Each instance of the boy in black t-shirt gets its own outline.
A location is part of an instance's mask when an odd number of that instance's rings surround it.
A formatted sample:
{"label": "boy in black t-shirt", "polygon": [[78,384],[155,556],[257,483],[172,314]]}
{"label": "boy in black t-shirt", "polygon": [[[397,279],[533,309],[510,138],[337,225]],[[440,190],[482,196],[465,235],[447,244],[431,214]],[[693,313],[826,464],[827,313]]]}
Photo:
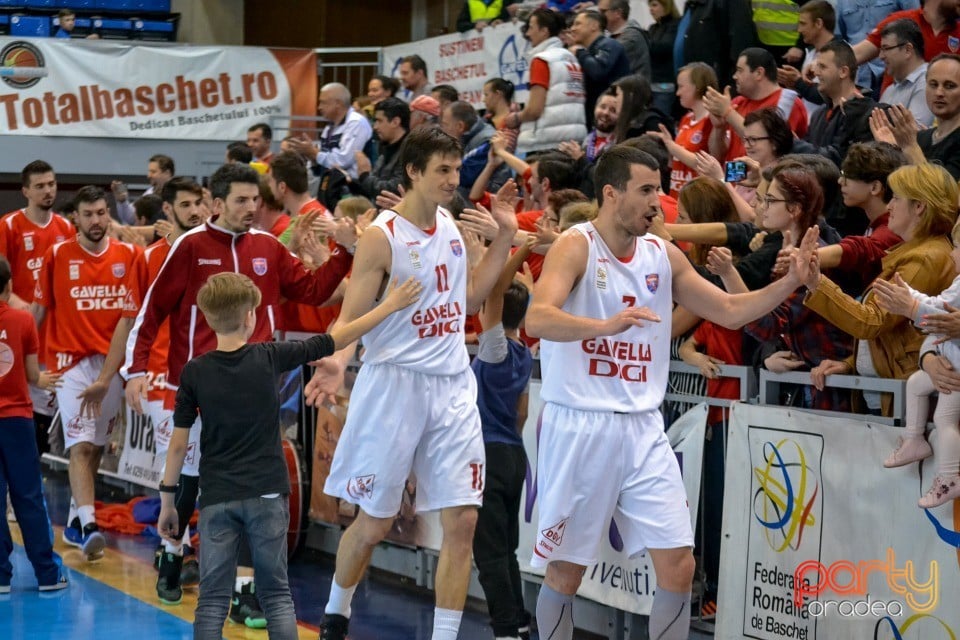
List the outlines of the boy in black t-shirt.
{"label": "boy in black t-shirt", "polygon": [[276,382],[280,374],[327,356],[362,336],[392,313],[418,300],[422,286],[412,278],[399,287],[395,281],[377,307],[345,326],[302,342],[246,344],[256,325],[255,311],[261,300],[260,292],[248,276],[230,272],[213,275],[198,293],[197,304],[217,336],[217,348],[187,363],[182,372],[174,416],[175,429],[168,449],[166,471],[160,487],[162,508],[158,523],[159,533],[168,540],[176,537],[179,525],[173,497],[187,448],[189,430],[199,411],[205,423],[200,442],[200,514],[205,538],[200,550],[200,593],[194,623],[195,639],[220,638],[232,594],[239,540],[242,530],[249,540],[258,582],[258,596],[267,618],[270,638],[298,638],[294,607],[287,580],[286,541],[289,519],[288,496],[290,489],[278,423],[279,405]]}

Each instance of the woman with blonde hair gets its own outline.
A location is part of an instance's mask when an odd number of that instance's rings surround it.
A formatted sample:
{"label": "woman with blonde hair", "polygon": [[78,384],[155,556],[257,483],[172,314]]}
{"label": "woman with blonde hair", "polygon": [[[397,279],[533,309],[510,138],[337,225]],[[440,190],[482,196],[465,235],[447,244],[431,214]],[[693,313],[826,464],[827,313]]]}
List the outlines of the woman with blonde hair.
{"label": "woman with blonde hair", "polygon": [[[927,295],[936,295],[948,287],[956,274],[951,254],[952,246],[947,236],[956,222],[959,192],[956,182],[942,166],[925,163],[900,167],[889,176],[888,183],[894,194],[889,204],[889,229],[901,237],[903,242],[893,247],[882,261],[882,270],[877,279],[894,283],[896,274],[913,289]],[[823,389],[827,375],[856,373],[864,376],[907,379],[917,368],[924,336],[907,318],[890,313],[882,308],[878,292],[883,290],[883,285],[871,284],[860,301],[842,292],[840,287],[820,273],[819,266],[814,266],[806,283],[808,294],[803,303],[856,339],[854,354],[844,361],[824,360],[811,371],[812,382],[819,389]],[[864,392],[864,400],[869,411],[891,416],[892,404],[890,395]]]}

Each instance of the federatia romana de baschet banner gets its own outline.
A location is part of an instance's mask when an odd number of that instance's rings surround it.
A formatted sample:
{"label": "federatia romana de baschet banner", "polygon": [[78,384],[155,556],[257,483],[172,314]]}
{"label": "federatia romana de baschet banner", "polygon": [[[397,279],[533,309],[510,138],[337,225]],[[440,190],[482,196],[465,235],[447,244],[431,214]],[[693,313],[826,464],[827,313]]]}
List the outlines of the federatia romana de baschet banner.
{"label": "federatia romana de baschet banner", "polygon": [[297,117],[314,117],[316,113],[317,79],[315,54],[309,50],[280,50],[250,47],[163,46],[108,42],[88,42],[0,37],[0,135],[21,135],[210,140],[244,139],[248,127],[260,121],[282,126],[312,127],[312,123],[297,121]]}

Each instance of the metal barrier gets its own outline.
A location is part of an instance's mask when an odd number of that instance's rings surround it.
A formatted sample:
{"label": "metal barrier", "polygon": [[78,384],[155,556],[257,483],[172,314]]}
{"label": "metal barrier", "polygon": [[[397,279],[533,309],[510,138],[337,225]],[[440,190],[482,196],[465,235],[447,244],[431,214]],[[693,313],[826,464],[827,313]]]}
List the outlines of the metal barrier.
{"label": "metal barrier", "polygon": [[[826,387],[887,393],[893,394],[893,415],[889,417],[800,408],[801,410],[828,416],[852,418],[861,418],[872,422],[894,426],[902,426],[905,413],[905,380],[890,379],[848,375],[831,375],[826,377]],[[791,372],[778,374],[761,368],[760,372],[759,405],[777,406],[781,384],[792,384],[806,386],[812,386],[809,372]]]}
{"label": "metal barrier", "polygon": [[338,82],[347,86],[353,97],[366,95],[367,83],[372,76],[381,73],[383,49],[379,47],[347,47],[345,48],[317,48],[313,50],[317,57],[317,69],[320,86],[332,82]]}

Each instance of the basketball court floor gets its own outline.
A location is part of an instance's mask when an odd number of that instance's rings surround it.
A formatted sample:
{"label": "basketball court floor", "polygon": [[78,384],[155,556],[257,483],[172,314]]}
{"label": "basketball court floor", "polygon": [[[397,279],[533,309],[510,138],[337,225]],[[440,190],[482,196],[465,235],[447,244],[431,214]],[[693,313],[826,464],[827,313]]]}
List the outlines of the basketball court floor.
{"label": "basketball court floor", "polygon": [[[109,545],[103,560],[85,562],[80,551],[61,542],[61,534],[69,498],[65,472],[45,472],[45,489],[56,534],[56,550],[61,556],[71,585],[63,591],[41,594],[36,589],[36,581],[21,544],[19,529],[11,522],[15,546],[13,557],[14,575],[11,594],[0,595],[0,640],[189,640],[192,636],[192,622],[197,590],[185,589],[183,601],[179,606],[161,606],[155,595],[156,572],[152,565],[156,538],[105,533]],[[398,640],[429,639],[432,630],[433,600],[432,593],[383,577],[366,577],[356,592],[350,636],[352,640]],[[298,554],[288,569],[302,639],[316,640],[333,572],[333,558],[307,549]],[[475,609],[465,612],[459,638],[463,640],[490,640],[492,636],[485,614]],[[226,622],[223,636],[229,640],[267,640],[267,632]],[[690,638],[709,638],[695,633]]]}

